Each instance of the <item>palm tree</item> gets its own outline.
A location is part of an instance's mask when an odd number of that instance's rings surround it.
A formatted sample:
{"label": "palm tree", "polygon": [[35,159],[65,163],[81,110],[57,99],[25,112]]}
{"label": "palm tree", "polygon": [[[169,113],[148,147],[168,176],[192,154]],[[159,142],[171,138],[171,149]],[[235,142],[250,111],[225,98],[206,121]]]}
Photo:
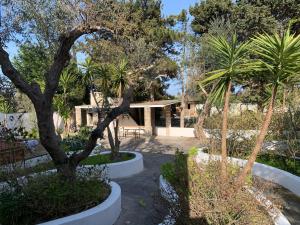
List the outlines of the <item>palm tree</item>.
{"label": "palm tree", "polygon": [[[111,72],[113,76],[113,81],[112,79],[113,86],[119,99],[119,100],[123,97],[125,88],[129,85],[129,76],[127,71],[128,67],[128,62],[124,59],[117,65],[112,64],[110,67]],[[119,155],[120,141],[118,137],[119,133],[119,120],[117,117],[114,123],[114,139],[111,132],[110,127],[106,128],[108,129],[108,136],[111,148],[111,158],[114,159],[118,157]]]}
{"label": "palm tree", "polygon": [[262,34],[257,36],[252,40],[254,48],[254,53],[259,57],[259,61],[256,64],[257,70],[264,71],[268,74],[268,79],[267,81],[272,91],[267,112],[254,148],[250,156],[246,165],[240,174],[237,180],[237,187],[240,187],[244,182],[247,175],[251,170],[258,154],[262,147],[271,119],[275,103],[277,93],[280,86],[284,88],[297,82],[299,82],[300,76],[299,74],[300,70],[300,35],[290,34],[290,28],[283,35],[273,34],[275,35]]}
{"label": "palm tree", "polygon": [[228,40],[224,37],[210,37],[210,44],[213,50],[215,51],[219,65],[220,69],[207,73],[208,77],[201,82],[200,81],[200,85],[208,85],[215,84],[214,88],[211,93],[210,96],[212,103],[224,99],[223,118],[221,136],[221,159],[221,173],[222,179],[227,179],[227,146],[226,148],[227,131],[229,104],[232,86],[233,82],[235,82],[240,74],[247,71],[246,55],[247,55],[249,43],[247,42],[243,43],[239,43],[235,34]]}
{"label": "palm tree", "polygon": [[118,97],[121,98],[123,97],[124,91],[129,82],[127,71],[128,67],[128,64],[126,60],[124,58],[117,66],[115,65],[111,65],[111,69],[113,76],[113,84],[116,90],[117,94]]}

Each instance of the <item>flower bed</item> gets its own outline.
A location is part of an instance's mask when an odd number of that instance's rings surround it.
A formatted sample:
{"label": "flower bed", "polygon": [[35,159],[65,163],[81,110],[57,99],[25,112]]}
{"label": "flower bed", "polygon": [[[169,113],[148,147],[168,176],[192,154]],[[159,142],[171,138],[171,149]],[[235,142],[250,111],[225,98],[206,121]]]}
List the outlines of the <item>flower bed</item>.
{"label": "flower bed", "polygon": [[[260,177],[266,180],[280,185],[286,188],[295,194],[299,196],[300,196],[300,177],[297,176],[282,170],[263,164],[255,162],[252,170],[252,174]],[[220,156],[216,155],[212,155],[202,152],[201,148],[198,153],[196,158],[197,162],[206,161],[211,160],[209,159],[219,160]],[[241,167],[245,165],[247,162],[247,160],[229,157],[228,160],[233,164],[237,165]]]}
{"label": "flower bed", "polygon": [[1,189],[0,198],[0,224],[5,225],[12,225],[33,224],[47,221],[51,221],[42,224],[97,224],[98,220],[103,220],[103,224],[108,225],[112,225],[118,217],[121,209],[120,196],[121,191],[118,185],[114,183],[108,183],[104,180],[100,179],[101,175],[95,176],[89,176],[89,174],[78,175],[76,181],[67,181],[49,171],[42,174],[35,174],[29,177],[19,178],[17,183],[10,183]]}
{"label": "flower bed", "polygon": [[[80,168],[81,172],[92,167],[96,169],[103,170],[107,177],[111,179],[122,178],[131,176],[135,174],[137,174],[143,171],[144,167],[143,162],[143,158],[142,154],[137,152],[132,152],[122,151],[119,153],[133,154],[135,157],[129,160],[120,162],[110,163],[104,165],[102,164],[85,165],[81,167]],[[101,154],[107,155],[111,153],[109,152],[102,152]],[[91,157],[93,156],[92,154]]]}
{"label": "flower bed", "polygon": [[121,190],[119,185],[114,182],[110,182],[111,189],[111,193],[105,201],[98,205],[92,208],[77,214],[58,219],[44,223],[38,225],[81,225],[85,224],[92,225],[99,225],[100,222],[103,225],[113,225],[119,217],[121,210]]}
{"label": "flower bed", "polygon": [[[192,151],[189,156],[179,153],[176,154],[175,163],[169,163],[162,166],[162,173],[164,177],[160,176],[160,187],[162,196],[167,199],[170,204],[170,213],[161,225],[170,225],[175,224],[175,218],[177,223],[182,224],[220,224],[229,223],[233,221],[238,224],[259,224],[276,224],[289,225],[288,221],[277,208],[273,206],[271,202],[264,197],[262,193],[255,189],[252,184],[251,177],[247,178],[246,188],[235,190],[234,183],[235,178],[239,172],[239,167],[234,164],[229,164],[228,171],[230,175],[225,183],[220,180],[220,163],[210,157],[207,159],[199,161],[198,153]],[[261,206],[265,207],[264,211]]]}

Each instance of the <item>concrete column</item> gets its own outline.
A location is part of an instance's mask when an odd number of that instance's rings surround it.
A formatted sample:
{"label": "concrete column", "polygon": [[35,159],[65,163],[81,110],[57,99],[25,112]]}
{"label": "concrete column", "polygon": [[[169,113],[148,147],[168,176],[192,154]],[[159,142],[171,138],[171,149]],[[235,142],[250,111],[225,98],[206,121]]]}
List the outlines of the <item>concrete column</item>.
{"label": "concrete column", "polygon": [[145,107],[144,110],[144,114],[145,130],[145,134],[151,136],[152,136],[153,129],[152,125],[151,112],[151,108],[149,107]]}
{"label": "concrete column", "polygon": [[92,117],[92,123],[93,127],[96,127],[98,123],[98,113],[97,112],[93,112]]}
{"label": "concrete column", "polygon": [[76,128],[79,129],[82,125],[82,112],[81,108],[75,108],[75,114]]}
{"label": "concrete column", "polygon": [[170,136],[171,122],[171,106],[167,106],[163,109],[165,110],[165,114],[166,128],[166,136]]}

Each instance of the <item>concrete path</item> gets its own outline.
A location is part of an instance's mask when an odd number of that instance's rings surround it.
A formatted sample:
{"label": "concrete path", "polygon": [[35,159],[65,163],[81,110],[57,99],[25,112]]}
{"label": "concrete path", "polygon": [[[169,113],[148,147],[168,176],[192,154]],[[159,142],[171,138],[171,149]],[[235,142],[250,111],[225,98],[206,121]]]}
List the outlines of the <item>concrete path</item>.
{"label": "concrete path", "polygon": [[287,218],[291,224],[292,225],[300,225],[300,197],[297,196],[287,189],[281,186],[271,182],[256,177],[256,185],[262,189],[269,200],[270,199],[280,210],[281,208],[282,212]]}
{"label": "concrete path", "polygon": [[121,186],[122,192],[122,211],[119,219],[114,225],[156,225],[163,221],[163,219],[168,212],[167,204],[161,199],[159,189],[159,183],[158,179],[160,174],[160,168],[162,164],[174,160],[174,154],[177,148],[186,151],[190,148],[198,145],[197,141],[193,138],[180,138],[180,142],[177,138],[157,138],[146,141],[144,139],[132,140],[122,140],[122,150],[134,150],[142,152],[144,157],[144,171],[137,175],[127,178],[114,180]]}

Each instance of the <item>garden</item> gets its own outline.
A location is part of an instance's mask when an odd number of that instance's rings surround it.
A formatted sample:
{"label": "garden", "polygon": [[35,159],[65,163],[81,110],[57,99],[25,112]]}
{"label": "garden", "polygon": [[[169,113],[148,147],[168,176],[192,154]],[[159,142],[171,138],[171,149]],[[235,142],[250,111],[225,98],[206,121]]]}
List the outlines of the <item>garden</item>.
{"label": "garden", "polygon": [[[237,225],[274,224],[279,225],[300,224],[300,194],[300,3],[296,1],[250,1],[210,0],[197,2],[181,3],[182,10],[170,13],[170,1],[143,0],[125,1],[110,0],[74,1],[4,0],[0,4],[0,225],[74,225],[78,224],[98,225],[118,225],[124,223],[141,225],[131,211],[145,214],[153,219],[142,224],[179,225]],[[163,121],[166,129],[165,149],[169,148],[168,138],[173,138],[175,142],[181,142],[191,128],[195,136],[188,140],[197,142],[197,146],[188,149],[187,144],[181,149],[173,147],[171,152],[159,151],[157,147],[159,141],[152,135],[161,136],[155,127],[158,120]],[[285,189],[293,199],[293,203],[285,199],[279,203],[269,194],[272,184]],[[124,117],[131,119],[143,133],[128,138],[124,131]],[[181,131],[180,135],[171,137],[172,120],[176,119],[176,128]],[[144,103],[143,109],[132,111],[133,102]],[[155,206],[168,210],[167,215],[158,215]],[[136,202],[126,205],[135,192]],[[140,143],[151,148],[144,151]]]}

